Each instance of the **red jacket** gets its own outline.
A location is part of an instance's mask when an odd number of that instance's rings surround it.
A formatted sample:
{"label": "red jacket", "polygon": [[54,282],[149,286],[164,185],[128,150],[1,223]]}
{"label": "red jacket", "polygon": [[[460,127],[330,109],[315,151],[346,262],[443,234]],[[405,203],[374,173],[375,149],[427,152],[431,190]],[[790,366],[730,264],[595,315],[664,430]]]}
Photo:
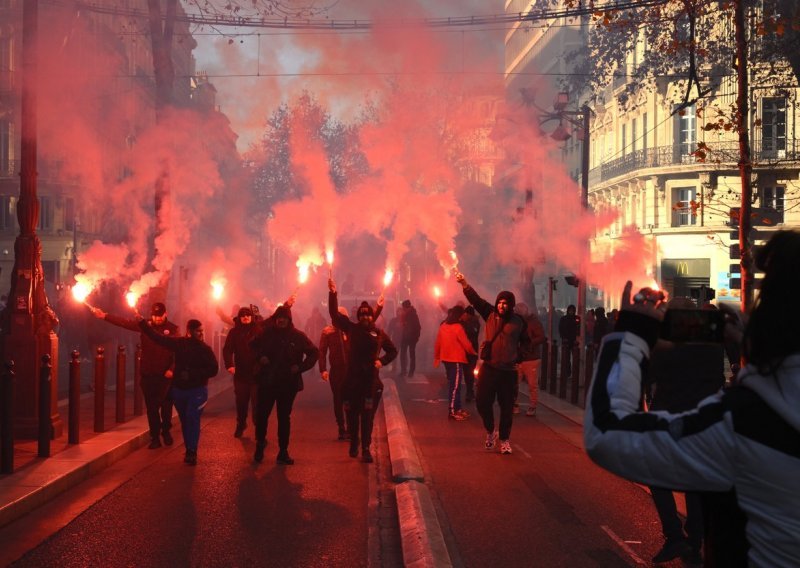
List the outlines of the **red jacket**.
{"label": "red jacket", "polygon": [[467,363],[467,355],[477,355],[463,327],[460,323],[454,323],[452,324],[444,323],[440,325],[435,342],[434,353],[434,364],[438,366],[439,361]]}

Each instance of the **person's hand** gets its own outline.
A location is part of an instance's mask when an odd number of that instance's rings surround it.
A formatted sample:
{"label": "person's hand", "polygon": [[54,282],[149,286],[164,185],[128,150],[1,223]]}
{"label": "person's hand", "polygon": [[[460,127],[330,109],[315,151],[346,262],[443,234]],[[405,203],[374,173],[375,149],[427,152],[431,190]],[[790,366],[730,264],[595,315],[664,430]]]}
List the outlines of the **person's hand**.
{"label": "person's hand", "polygon": [[664,295],[662,292],[648,288],[644,288],[632,297],[631,295],[632,285],[632,281],[627,281],[622,294],[621,306],[620,307],[621,311],[628,311],[638,313],[650,317],[659,321],[663,320],[666,304]]}
{"label": "person's hand", "polygon": [[227,371],[232,375],[236,374],[235,373],[235,368],[236,367],[232,366],[228,368],[227,367]]}
{"label": "person's hand", "polygon": [[329,379],[329,371],[322,371],[321,376],[323,381],[327,382]]}
{"label": "person's hand", "polygon": [[741,312],[738,305],[733,305],[728,302],[718,302],[718,308],[725,314],[725,322],[724,337],[726,341],[741,344],[747,320],[747,316]]}
{"label": "person's hand", "polygon": [[328,283],[329,292],[336,293],[336,286],[334,280],[331,278],[329,278]]}
{"label": "person's hand", "polygon": [[170,369],[169,369],[164,373],[164,377],[168,379],[172,379],[174,375],[173,371]]}
{"label": "person's hand", "polygon": [[294,292],[286,301],[284,304],[286,307],[291,308],[294,304],[296,300],[297,296]]}
{"label": "person's hand", "polygon": [[460,272],[455,270],[454,274],[457,282],[462,285],[463,288],[467,288],[469,286],[464,275]]}
{"label": "person's hand", "polygon": [[374,365],[376,369],[381,369],[383,365],[379,359],[376,359]]}
{"label": "person's hand", "polygon": [[384,295],[382,292],[381,294],[377,300],[377,305],[379,306],[383,306],[385,301]]}
{"label": "person's hand", "polygon": [[105,312],[99,308],[94,307],[90,307],[89,309],[93,316],[99,319],[104,319],[106,315],[106,312]]}

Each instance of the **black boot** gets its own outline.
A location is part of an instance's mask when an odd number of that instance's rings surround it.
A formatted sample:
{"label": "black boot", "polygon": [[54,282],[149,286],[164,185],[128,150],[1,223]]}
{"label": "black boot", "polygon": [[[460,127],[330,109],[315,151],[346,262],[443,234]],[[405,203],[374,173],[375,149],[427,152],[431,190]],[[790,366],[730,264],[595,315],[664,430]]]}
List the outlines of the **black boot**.
{"label": "black boot", "polygon": [[287,450],[281,450],[278,454],[276,459],[276,463],[282,465],[294,465],[294,459],[290,457]]}
{"label": "black boot", "polygon": [[373,460],[374,461],[369,448],[367,447],[362,449],[362,462],[367,463],[373,463]]}
{"label": "black boot", "polygon": [[256,443],[256,447],[254,455],[254,461],[260,463],[264,460],[264,452],[266,445],[266,441],[259,441]]}
{"label": "black boot", "polygon": [[350,442],[349,455],[350,457],[354,458],[358,456],[358,439],[356,438],[351,438]]}

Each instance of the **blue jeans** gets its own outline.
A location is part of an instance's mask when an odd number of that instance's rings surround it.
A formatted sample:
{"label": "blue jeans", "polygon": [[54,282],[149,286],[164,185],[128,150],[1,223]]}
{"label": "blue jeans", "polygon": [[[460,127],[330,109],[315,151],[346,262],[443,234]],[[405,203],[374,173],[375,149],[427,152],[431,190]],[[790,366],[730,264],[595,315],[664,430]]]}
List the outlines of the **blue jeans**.
{"label": "blue jeans", "polygon": [[444,363],[448,383],[449,411],[451,414],[462,409],[461,398],[461,388],[464,381],[464,363],[450,362],[445,361]]}
{"label": "blue jeans", "polygon": [[200,418],[208,399],[208,390],[206,386],[202,386],[189,389],[185,389],[171,388],[171,395],[180,419],[184,442],[187,451],[197,451],[198,447],[200,432]]}

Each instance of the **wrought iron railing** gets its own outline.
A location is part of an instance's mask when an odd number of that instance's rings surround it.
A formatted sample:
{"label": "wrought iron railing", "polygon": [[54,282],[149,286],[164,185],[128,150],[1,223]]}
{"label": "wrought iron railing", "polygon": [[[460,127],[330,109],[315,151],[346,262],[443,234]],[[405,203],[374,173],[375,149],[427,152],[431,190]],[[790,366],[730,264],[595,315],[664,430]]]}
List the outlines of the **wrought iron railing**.
{"label": "wrought iron railing", "polygon": [[[687,153],[684,146],[678,144],[637,150],[617,159],[610,161],[590,170],[589,175],[589,185],[595,185],[638,170],[679,165],[693,165],[736,164],[739,159],[739,148],[737,142],[723,142],[725,143],[708,144],[708,150],[704,150],[706,155],[704,164],[693,154]],[[800,139],[787,139],[783,149],[777,150],[773,142],[765,148],[762,140],[754,141],[751,145],[751,159],[755,165],[764,165],[800,161]]]}

